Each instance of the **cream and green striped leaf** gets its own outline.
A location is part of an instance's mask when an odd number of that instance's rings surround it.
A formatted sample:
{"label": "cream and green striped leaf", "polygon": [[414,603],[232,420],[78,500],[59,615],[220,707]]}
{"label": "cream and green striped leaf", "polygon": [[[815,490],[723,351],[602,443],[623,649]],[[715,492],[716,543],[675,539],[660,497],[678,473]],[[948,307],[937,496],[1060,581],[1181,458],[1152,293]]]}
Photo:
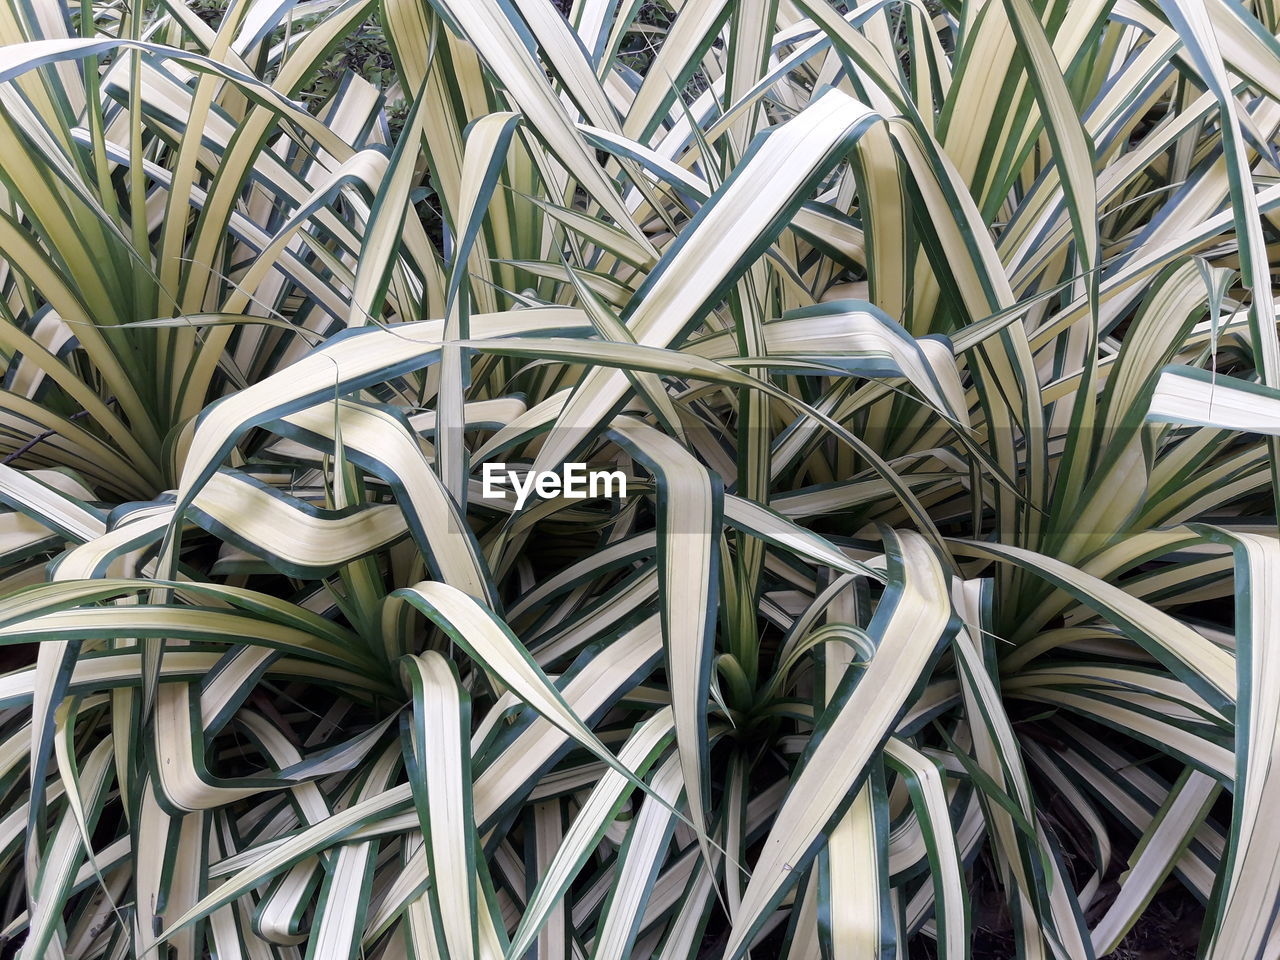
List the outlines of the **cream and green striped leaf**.
{"label": "cream and green striped leaf", "polygon": [[[0,777],[0,886],[7,950],[29,957],[489,958],[967,956],[994,898],[1004,899],[1018,956],[1078,958],[1127,948],[1175,886],[1206,904],[1205,957],[1268,957],[1279,837],[1270,829],[1276,688],[1268,656],[1276,497],[1274,269],[1280,13],[1274,0],[887,2],[436,0],[120,4],[0,3]],[[574,457],[627,477],[627,498],[540,497],[519,511],[482,493],[489,461],[555,470]]]}
{"label": "cream and green striped leaf", "polygon": [[941,645],[951,621],[941,566],[925,540],[915,533],[887,534],[890,585],[867,631],[877,640],[877,652],[865,669],[848,675],[818,722],[816,739],[787,795],[753,870],[724,952],[727,957],[741,957],[771,910],[794,884],[797,872],[814,856],[821,834],[850,802],[852,789],[866,778],[869,758],[882,744]]}

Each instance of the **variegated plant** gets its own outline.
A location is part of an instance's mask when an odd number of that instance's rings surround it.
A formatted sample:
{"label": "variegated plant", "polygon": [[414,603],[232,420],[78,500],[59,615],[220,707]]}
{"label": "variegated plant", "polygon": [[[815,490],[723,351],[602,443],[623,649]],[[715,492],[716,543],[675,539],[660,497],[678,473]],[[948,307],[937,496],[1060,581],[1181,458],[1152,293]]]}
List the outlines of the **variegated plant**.
{"label": "variegated plant", "polygon": [[[868,0],[573,0],[566,15],[549,0],[237,0],[204,11],[177,0],[0,0],[0,502],[0,632],[9,671],[0,677],[0,933],[22,958],[508,958],[873,958],[970,955],[974,877],[1001,890],[1017,956],[1061,960],[1111,952],[1168,880],[1205,903],[1204,955],[1219,960],[1275,956],[1280,895],[1280,542],[1276,535],[1280,361],[1271,265],[1280,243],[1280,8],[1274,0]],[[480,495],[484,463],[550,470],[578,460],[626,471],[626,500],[541,499],[519,510]],[[334,47],[376,17],[399,74],[388,90],[353,75],[315,94]]]}

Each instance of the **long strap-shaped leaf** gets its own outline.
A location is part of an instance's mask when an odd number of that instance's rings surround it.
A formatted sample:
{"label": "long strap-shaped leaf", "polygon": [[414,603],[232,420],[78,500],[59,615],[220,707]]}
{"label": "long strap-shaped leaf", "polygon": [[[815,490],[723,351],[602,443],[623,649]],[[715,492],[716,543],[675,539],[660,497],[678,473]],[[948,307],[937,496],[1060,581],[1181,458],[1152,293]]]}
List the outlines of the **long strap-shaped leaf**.
{"label": "long strap-shaped leaf", "polygon": [[1192,367],[1169,365],[1161,372],[1146,419],[1151,421],[1195,425],[1271,435],[1280,435],[1280,389]]}
{"label": "long strap-shaped leaf", "polygon": [[459,209],[454,211],[456,239],[450,268],[446,301],[446,316],[437,407],[439,422],[437,433],[438,458],[437,469],[446,489],[461,508],[466,506],[466,452],[463,446],[464,397],[469,375],[465,366],[469,353],[453,342],[469,337],[471,307],[468,290],[462,289],[469,259],[493,194],[513,136],[520,119],[519,114],[504,112],[491,114],[476,121],[468,130],[462,168],[462,188]]}
{"label": "long strap-shaped leaf", "polygon": [[1221,789],[1221,784],[1209,775],[1188,768],[1179,779],[1135,851],[1130,867],[1123,877],[1119,894],[1092,931],[1093,945],[1099,956],[1111,953],[1151,901],[1160,885],[1172,870],[1209,812]]}
{"label": "long strap-shaped leaf", "polygon": [[[568,361],[584,360],[600,367],[637,368],[665,374],[679,374],[708,381],[749,387],[763,392],[783,404],[819,421],[824,428],[858,452],[891,487],[911,516],[930,537],[939,550],[945,550],[942,539],[929,515],[904,480],[863,440],[830,417],[767,380],[755,378],[723,364],[663,348],[613,342],[577,341],[549,338],[513,338],[503,343],[474,340],[469,344],[484,352],[532,356],[547,356]],[[811,361],[769,357],[762,360],[766,365],[786,369],[812,370]],[[553,436],[561,431],[558,419]],[[748,366],[757,361],[745,361]]]}
{"label": "long strap-shaped leaf", "polygon": [[[553,907],[567,892],[570,884],[604,834],[609,823],[617,814],[622,804],[634,788],[628,780],[614,771],[608,771],[596,784],[564,836],[554,857],[539,879],[507,954],[507,960],[516,960],[532,945]],[[674,720],[670,709],[661,709],[638,727],[619,754],[619,761],[641,776],[668,745],[674,731]]]}
{"label": "long strap-shaped leaf", "polygon": [[[658,564],[662,623],[684,788],[691,818],[702,834],[708,833],[705,812],[709,783],[707,721],[712,659],[714,655],[719,571],[719,542],[722,513],[722,487],[718,479],[679,443],[637,419],[622,416],[611,421],[611,430],[653,474],[658,484]],[[703,853],[710,858],[709,846]]]}
{"label": "long strap-shaped leaf", "polygon": [[464,650],[544,718],[651,796],[655,796],[646,784],[622,764],[575,712],[504,623],[474,600],[457,589],[441,583],[423,582],[414,587],[398,590],[392,595],[402,598],[424,614],[443,630]]}
{"label": "long strap-shaped leaf", "polygon": [[1116,586],[1051,557],[1017,547],[972,541],[957,542],[954,549],[976,556],[984,556],[1016,564],[1043,577],[1114,624],[1203,696],[1216,708],[1229,714],[1236,700],[1237,686],[1234,661],[1230,654],[1161,610],[1132,596]]}
{"label": "long strap-shaped leaf", "polygon": [[[444,320],[430,320],[386,329],[358,329],[332,339],[298,363],[207,408],[199,419],[182,471],[179,502],[184,508],[243,432],[332,398],[335,392],[348,393],[437,362],[444,332]],[[586,333],[592,329],[578,309],[548,308],[535,310],[516,310],[471,317],[472,339],[571,330]]]}
{"label": "long strap-shaped leaf", "polygon": [[[875,112],[844,94],[831,89],[784,127],[757,139],[741,164],[680,234],[634,296],[623,317],[638,344],[665,347],[678,341],[704,308],[726,292],[754,259],[767,247],[818,180],[864,128],[880,119]],[[538,456],[536,469],[549,469],[567,458],[600,422],[607,418],[625,394],[628,381],[621,371],[593,369],[584,377],[558,418],[556,428]]]}
{"label": "long strap-shaped leaf", "polygon": [[414,707],[409,726],[411,753],[411,782],[427,848],[431,874],[441,880],[430,887],[431,913],[442,955],[463,960],[477,957],[476,886],[472,881],[476,869],[474,823],[471,798],[470,697],[460,686],[454,665],[432,650],[421,655],[404,658],[401,669],[413,689]]}
{"label": "long strap-shaped leaf", "polygon": [[69,787],[76,791],[83,790],[83,796],[76,796],[77,817],[65,816],[61,819],[45,852],[30,903],[30,930],[19,955],[25,960],[37,960],[62,950],[61,940],[55,940],[61,919],[60,910],[82,861],[93,856],[93,851],[85,846],[82,825],[90,827],[96,822],[112,772],[111,756],[112,744],[109,738],[99,742],[84,763],[78,777],[75,770],[62,772]]}
{"label": "long strap-shaped leaf", "polygon": [[[1249,312],[1255,362],[1263,384],[1273,388],[1280,387],[1280,342],[1275,323],[1276,310],[1266,244],[1240,117],[1240,108],[1226,70],[1218,37],[1204,0],[1162,0],[1161,7],[1181,37],[1203,83],[1218,101],[1222,149],[1228,180],[1231,212],[1240,253],[1241,281],[1251,295]],[[1266,442],[1270,453],[1273,497],[1280,511],[1280,439],[1271,439]]]}
{"label": "long strap-shaped leaf", "polygon": [[[818,936],[827,955],[835,957],[891,958],[896,952],[890,893],[889,848],[889,808],[882,765],[873,762],[871,771],[849,807],[828,832],[826,846],[819,853],[816,863],[818,907]],[[870,660],[875,650],[856,651],[842,637],[823,642],[821,698],[815,697],[815,709],[825,709],[847,674],[863,668],[859,660]],[[815,631],[820,637],[854,629],[853,625],[866,622],[855,580],[832,595],[826,611],[827,631]]]}
{"label": "long strap-shaped leaf", "polygon": [[973,739],[976,761],[956,754],[980,786],[987,811],[986,820],[997,867],[1003,879],[1012,919],[1023,951],[1031,959],[1052,955],[1060,960],[1077,960],[1090,955],[1090,946],[1074,893],[1066,887],[1065,875],[1042,826],[1036,820],[1034,800],[1018,741],[987,663],[971,636],[984,629],[988,582],[972,580],[956,583],[954,604],[968,626],[957,633],[952,649],[956,654],[968,724]]}
{"label": "long strap-shaped leaf", "polygon": [[340,441],[343,453],[353,463],[386,481],[397,495],[397,501],[409,529],[435,576],[482,600],[492,601],[496,594],[481,554],[456,502],[452,501],[443,483],[429,463],[409,425],[394,410],[346,401],[325,403],[288,415],[278,429],[318,449],[330,450]]}
{"label": "long strap-shaped leaf", "polygon": [[736,960],[746,952],[754,936],[811,860],[822,841],[822,833],[852,799],[852,791],[866,779],[867,764],[886,739],[938,651],[952,619],[941,566],[923,537],[910,531],[885,534],[891,581],[868,630],[878,641],[877,653],[864,670],[850,673],[819,721],[801,770],[794,781],[756,863],[724,953],[725,960]]}
{"label": "long strap-shaped leaf", "polygon": [[682,765],[680,756],[673,756],[660,765],[652,777],[651,793],[642,804],[640,814],[634,818],[618,855],[613,886],[602,910],[598,936],[592,947],[592,960],[620,960],[630,955],[643,922],[645,907],[653,893],[655,883],[676,823],[674,811],[683,787]]}
{"label": "long strap-shaped leaf", "polygon": [[[371,892],[377,843],[371,840],[341,845],[333,857],[315,907],[313,930],[308,942],[306,960],[354,960],[358,956],[363,923]],[[369,801],[384,795],[393,775],[399,768],[400,752],[393,743],[385,750],[365,776],[355,797],[356,802]]]}
{"label": "long strap-shaped leaf", "polygon": [[1280,903],[1280,876],[1275,868],[1280,850],[1280,824],[1271,813],[1280,794],[1280,656],[1274,646],[1280,641],[1280,541],[1271,535],[1232,532],[1222,528],[1198,528],[1213,540],[1233,546],[1236,571],[1236,659],[1240,685],[1236,716],[1236,772],[1231,833],[1222,898],[1207,956],[1217,960],[1260,958],[1270,955],[1279,933],[1276,928],[1277,908]]}
{"label": "long strap-shaped leaf", "polygon": [[894,737],[886,744],[886,762],[895,768],[905,781],[915,809],[927,851],[933,880],[938,949],[941,957],[963,960],[967,956],[970,939],[968,890],[957,830],[949,815],[947,794],[940,764],[901,739]]}
{"label": "long strap-shaped leaf", "polygon": [[[476,776],[473,791],[474,812],[479,830],[486,830],[512,808],[511,801],[526,798],[540,771],[570,744],[572,737],[550,719],[537,716],[510,742],[503,743],[497,757],[483,756],[484,770]],[[605,710],[651,670],[661,657],[661,632],[657,613],[612,642],[611,657],[594,657],[566,682],[561,693],[577,715],[591,717]],[[404,905],[423,890],[430,876],[425,853],[420,847],[407,861],[396,884],[389,890],[376,916],[371,921],[367,942],[372,942]],[[613,773],[630,783],[634,789],[640,780],[614,769]],[[500,721],[507,708],[501,702],[492,709]]]}
{"label": "long strap-shaped leaf", "polygon": [[[604,174],[584,138],[578,133],[564,103],[558,97],[525,39],[524,25],[503,15],[503,4],[490,0],[432,0],[433,4],[457,32],[468,37],[505,88],[512,102],[519,105],[530,125],[556,157],[599,205],[641,246],[649,249],[650,243],[623,205],[614,186]],[[599,121],[605,121],[607,106],[601,103],[602,110],[590,114]],[[560,54],[553,54],[553,59],[560,60]]]}

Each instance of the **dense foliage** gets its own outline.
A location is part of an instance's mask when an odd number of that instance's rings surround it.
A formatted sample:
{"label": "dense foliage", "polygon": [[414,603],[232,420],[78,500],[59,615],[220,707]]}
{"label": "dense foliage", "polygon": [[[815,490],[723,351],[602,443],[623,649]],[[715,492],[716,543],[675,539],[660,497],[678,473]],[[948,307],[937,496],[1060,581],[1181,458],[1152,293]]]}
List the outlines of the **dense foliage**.
{"label": "dense foliage", "polygon": [[[5,0],[0,8],[0,556],[0,898],[2,934],[22,958],[661,958],[966,958],[977,937],[971,886],[992,885],[1005,905],[986,931],[1022,958],[1086,958],[1110,953],[1166,883],[1183,885],[1206,909],[1201,951],[1216,960],[1273,957],[1280,892],[1280,541],[1276,536],[1280,361],[1271,266],[1280,235],[1280,9],[1273,0],[869,0],[682,0],[340,0],[54,4]],[[553,471],[569,460],[625,472],[626,498],[538,498],[521,508],[481,495],[484,464]]]}

